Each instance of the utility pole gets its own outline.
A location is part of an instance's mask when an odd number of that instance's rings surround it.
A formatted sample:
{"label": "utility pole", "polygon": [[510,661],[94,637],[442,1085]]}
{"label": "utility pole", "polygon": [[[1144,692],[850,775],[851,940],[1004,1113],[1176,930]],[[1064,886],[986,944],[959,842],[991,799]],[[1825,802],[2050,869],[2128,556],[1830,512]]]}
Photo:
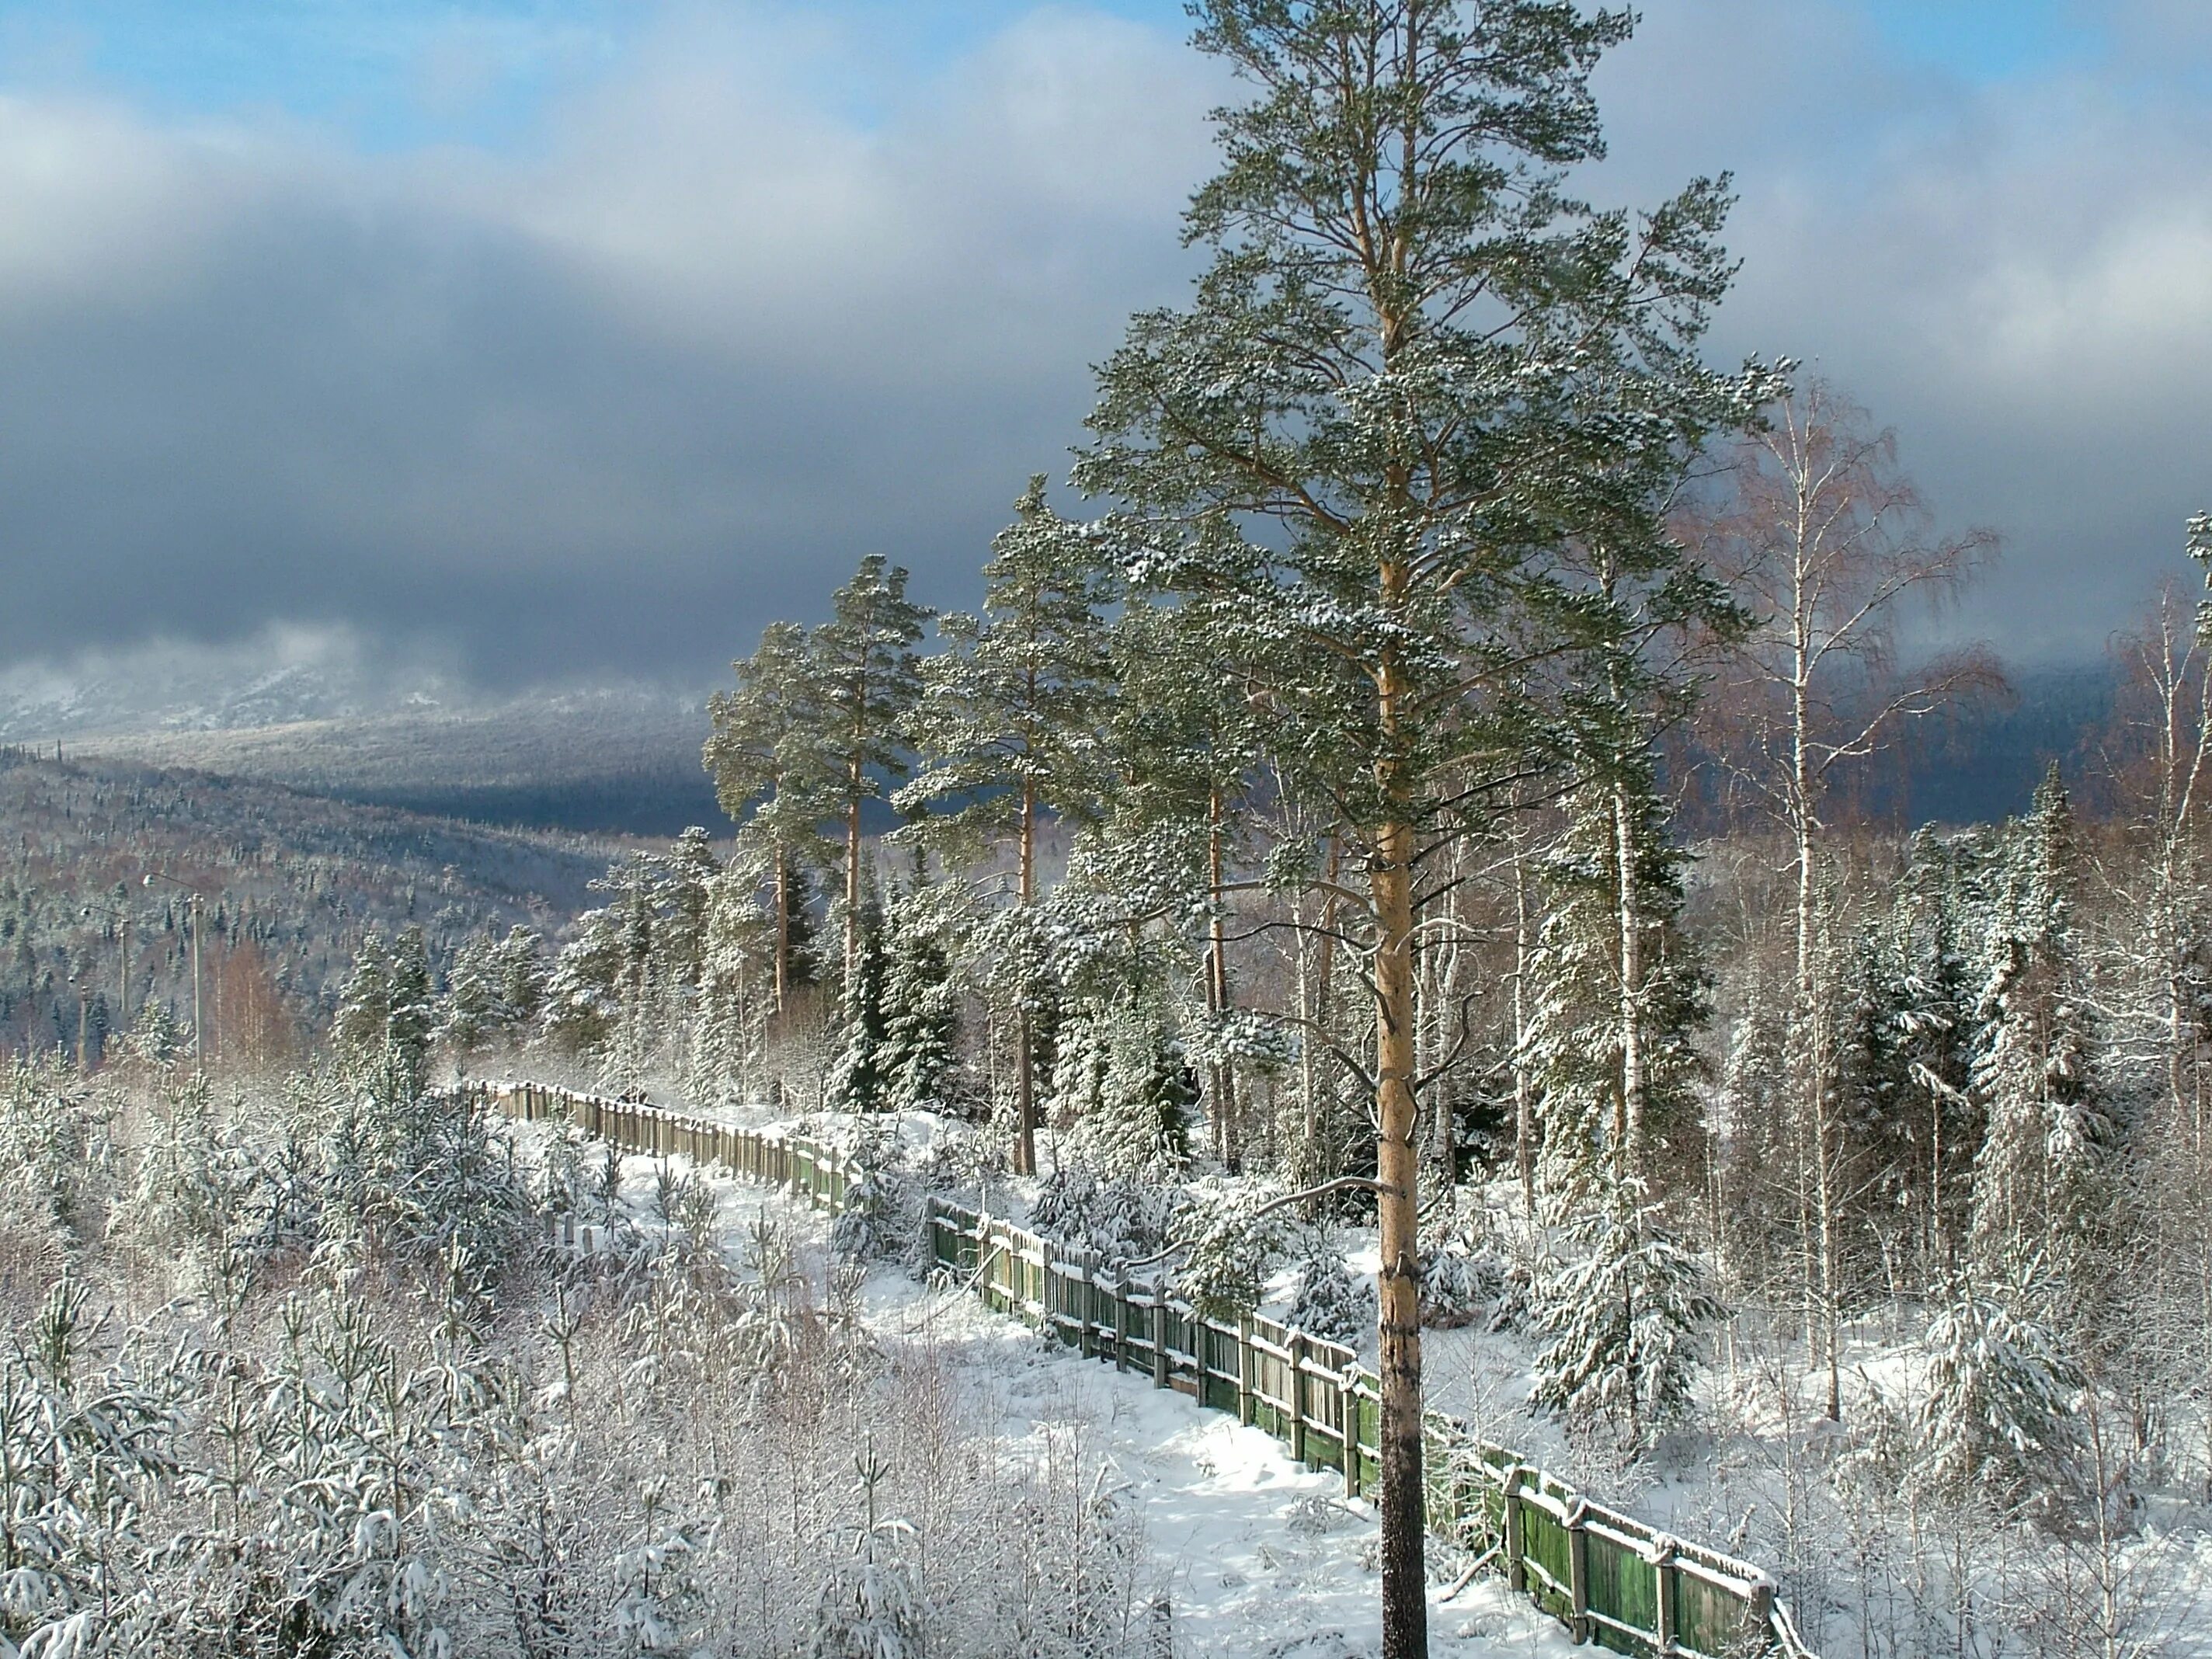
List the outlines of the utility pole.
{"label": "utility pole", "polygon": [[204,1070],[204,1029],[202,1004],[201,941],[203,915],[203,900],[196,891],[192,896],[190,914],[193,991],[194,1054],[197,1070]]}
{"label": "utility pole", "polygon": [[204,1027],[203,1022],[201,956],[201,938],[204,913],[204,896],[198,890],[174,877],[150,872],[143,878],[142,885],[149,887],[158,880],[182,890],[190,896],[189,919],[191,953],[193,1018],[193,1052],[196,1073],[204,1071]]}

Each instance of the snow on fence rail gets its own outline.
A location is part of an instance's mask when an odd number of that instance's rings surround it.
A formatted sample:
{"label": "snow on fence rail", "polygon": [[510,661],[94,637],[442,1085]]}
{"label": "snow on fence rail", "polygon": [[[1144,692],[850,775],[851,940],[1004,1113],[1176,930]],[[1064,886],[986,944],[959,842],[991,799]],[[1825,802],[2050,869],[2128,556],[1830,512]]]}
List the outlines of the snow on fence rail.
{"label": "snow on fence rail", "polygon": [[[1064,1344],[1267,1431],[1307,1467],[1342,1471],[1347,1496],[1371,1492],[1378,1477],[1379,1383],[1352,1350],[1254,1315],[1230,1323],[1202,1316],[1167,1289],[1165,1279],[1123,1274],[1089,1250],[1061,1246],[978,1212],[933,1197],[926,1211],[929,1258],[1000,1311],[1018,1317]],[[1625,1514],[1588,1501],[1564,1482],[1475,1436],[1459,1419],[1431,1411],[1426,1421],[1429,1527],[1477,1560],[1496,1563],[1510,1583],[1582,1641],[1623,1653],[1714,1659],[1759,1651],[1814,1659],[1765,1571],[1740,1559],[1674,1539]],[[804,1138],[765,1134],[652,1107],[532,1084],[477,1085],[507,1116],[529,1121],[560,1116],[629,1151],[716,1164],[837,1213],[861,1187],[865,1172],[856,1162]],[[590,1249],[594,1242],[570,1220],[561,1241]]]}

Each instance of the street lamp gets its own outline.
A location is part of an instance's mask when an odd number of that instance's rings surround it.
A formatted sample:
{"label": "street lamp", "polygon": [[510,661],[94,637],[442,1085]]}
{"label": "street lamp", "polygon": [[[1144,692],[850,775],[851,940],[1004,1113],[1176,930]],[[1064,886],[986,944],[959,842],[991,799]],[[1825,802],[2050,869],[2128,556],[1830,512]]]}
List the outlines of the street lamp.
{"label": "street lamp", "polygon": [[204,1070],[204,1027],[202,1020],[201,938],[204,901],[199,890],[177,878],[157,872],[147,872],[142,878],[142,886],[150,888],[157,880],[176,888],[191,896],[191,934],[193,992],[193,1045],[196,1070]]}

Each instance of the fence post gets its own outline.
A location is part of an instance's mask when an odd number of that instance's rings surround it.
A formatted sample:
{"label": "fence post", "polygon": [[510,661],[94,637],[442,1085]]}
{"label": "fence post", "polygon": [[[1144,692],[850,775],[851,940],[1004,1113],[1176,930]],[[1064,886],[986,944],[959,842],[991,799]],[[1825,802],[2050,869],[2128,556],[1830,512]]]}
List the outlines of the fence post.
{"label": "fence post", "polygon": [[1571,1638],[1577,1645],[1587,1643],[1589,1637],[1588,1542],[1585,1501],[1577,1497],[1568,1510],[1566,1520],[1568,1540]]}
{"label": "fence post", "polygon": [[1153,1289],[1153,1355],[1155,1387],[1161,1389],[1170,1388],[1171,1380],[1167,1338],[1168,1306],[1164,1278],[1156,1281]]}
{"label": "fence post", "polygon": [[1303,1466],[1308,1464],[1308,1398],[1304,1364],[1307,1341],[1304,1332],[1293,1328],[1290,1334],[1289,1346],[1291,1389],[1291,1448],[1294,1459]]}
{"label": "fence post", "polygon": [[1361,1495],[1361,1445],[1360,1427],[1363,1414],[1352,1366],[1339,1374],[1338,1389],[1343,1431],[1343,1457],[1342,1465],[1346,1497],[1355,1499]]}
{"label": "fence post", "polygon": [[1755,1642],[1762,1650],[1773,1644],[1774,1610],[1776,1590],[1772,1582],[1762,1580],[1751,1585],[1747,1600],[1750,1628],[1744,1633],[1744,1644],[1747,1647]]}
{"label": "fence post", "polygon": [[1123,1279],[1116,1281],[1114,1291],[1115,1344],[1115,1356],[1117,1370],[1127,1372],[1129,1303],[1127,1299],[1128,1282]]}
{"label": "fence post", "polygon": [[1675,1540],[1662,1534],[1654,1540],[1651,1562],[1655,1577],[1656,1642],[1657,1652],[1662,1656],[1673,1652],[1678,1623],[1677,1602],[1679,1582],[1674,1565],[1676,1553]]}
{"label": "fence post", "polygon": [[1079,1353],[1086,1358],[1093,1356],[1096,1352],[1094,1322],[1094,1263],[1079,1263],[1080,1278],[1070,1277],[1068,1282],[1070,1300],[1079,1304],[1078,1331]]}
{"label": "fence post", "polygon": [[1505,1472],[1503,1490],[1503,1547],[1509,1588],[1517,1593],[1526,1593],[1528,1585],[1524,1560],[1525,1552],[1524,1520],[1519,1494],[1525,1474],[1525,1466],[1516,1463]]}
{"label": "fence post", "polygon": [[1237,1334],[1237,1408],[1240,1423],[1249,1425],[1254,1420],[1254,1364],[1252,1341],[1252,1317],[1249,1312],[1240,1313]]}

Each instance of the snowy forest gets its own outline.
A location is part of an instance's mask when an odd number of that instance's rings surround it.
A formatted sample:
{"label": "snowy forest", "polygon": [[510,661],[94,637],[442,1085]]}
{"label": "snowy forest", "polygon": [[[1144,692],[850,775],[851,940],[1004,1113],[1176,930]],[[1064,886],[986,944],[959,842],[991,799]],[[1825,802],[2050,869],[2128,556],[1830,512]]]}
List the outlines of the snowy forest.
{"label": "snowy forest", "polygon": [[[703,712],[703,765],[730,823],[617,852],[573,916],[549,912],[586,848],[490,834],[278,936],[281,850],[211,858],[167,905],[161,982],[131,992],[130,859],[83,878],[11,818],[0,929],[24,988],[1,990],[0,1650],[10,1654],[1066,1656],[1224,1652],[1159,1565],[1106,1424],[1019,1430],[976,1402],[921,1275],[923,1203],[946,1195],[1150,1272],[1209,1313],[1268,1315],[1361,1351],[1381,1380],[1380,1490],[1310,1526],[1369,1528],[1334,1647],[1286,1626],[1278,1655],[1540,1651],[1562,1637],[1448,1601],[1476,1571],[1425,1527],[1423,1408],[1442,1406],[1597,1498],[1768,1569],[1820,1655],[2189,1655],[2212,1641],[2212,517],[2175,526],[2172,578],[2112,649],[2116,703],[2003,823],[1914,825],[1899,778],[2010,690],[1974,605],[2006,573],[1993,535],[1947,530],[1909,473],[1910,441],[1787,356],[1716,369],[1700,341],[1730,282],[1725,178],[1637,211],[1589,206],[1574,180],[1604,149],[1589,76],[1632,20],[1540,3],[1204,1],[1195,42],[1243,77],[1185,230],[1207,262],[1185,306],[1138,314],[1108,360],[1073,471],[1020,484],[971,613],[931,608],[894,556],[868,553],[811,623],[771,625]],[[678,1160],[628,1158],[568,1129],[496,1122],[457,1083],[532,1078],[823,1138],[869,1170],[869,1207],[825,1229]],[[240,1000],[280,1040],[207,1042],[179,915]],[[583,1255],[545,1243],[553,1216],[585,1217],[615,1242]],[[34,916],[71,940],[61,975],[27,944]]]}

